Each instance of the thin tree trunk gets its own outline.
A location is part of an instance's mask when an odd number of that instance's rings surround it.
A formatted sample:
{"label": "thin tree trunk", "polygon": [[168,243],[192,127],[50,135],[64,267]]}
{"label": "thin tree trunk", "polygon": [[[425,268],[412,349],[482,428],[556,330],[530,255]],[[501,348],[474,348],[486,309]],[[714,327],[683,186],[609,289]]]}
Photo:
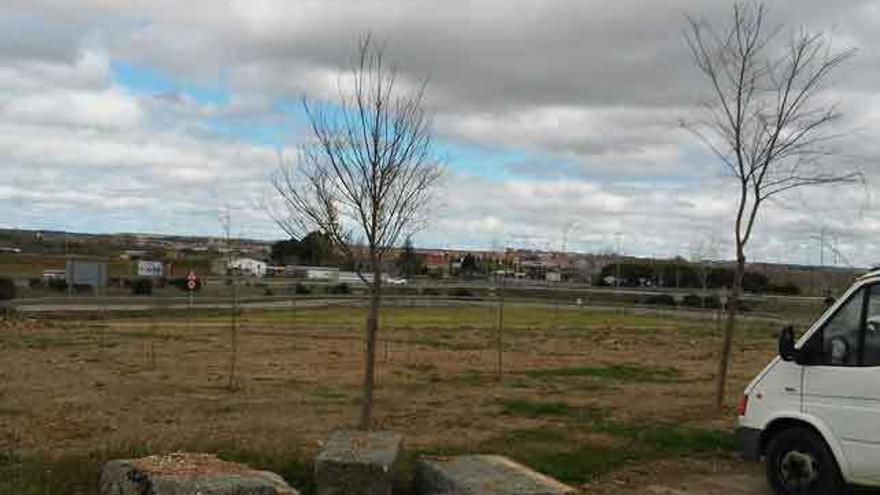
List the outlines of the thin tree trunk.
{"label": "thin tree trunk", "polygon": [[370,294],[370,300],[366,322],[365,365],[362,389],[363,396],[359,427],[363,430],[371,430],[375,377],[375,359],[379,314],[381,302],[381,273],[378,263],[374,261],[373,266],[373,281]]}
{"label": "thin tree trunk", "polygon": [[496,347],[497,361],[496,365],[497,365],[496,371],[499,379],[503,376],[503,344],[504,322],[504,300],[503,287],[499,292],[497,319]]}
{"label": "thin tree trunk", "polygon": [[716,408],[720,411],[724,405],[725,390],[733,339],[733,335],[736,325],[736,319],[739,302],[742,290],[742,285],[745,269],[745,256],[740,246],[738,251],[733,283],[731,289],[730,297],[728,298],[727,317],[725,324],[722,346],[717,375],[715,403]]}
{"label": "thin tree trunk", "polygon": [[230,367],[228,385],[229,390],[234,390],[237,385],[236,377],[238,354],[238,341],[239,325],[237,285],[233,279],[232,288],[232,310],[231,314],[230,343]]}

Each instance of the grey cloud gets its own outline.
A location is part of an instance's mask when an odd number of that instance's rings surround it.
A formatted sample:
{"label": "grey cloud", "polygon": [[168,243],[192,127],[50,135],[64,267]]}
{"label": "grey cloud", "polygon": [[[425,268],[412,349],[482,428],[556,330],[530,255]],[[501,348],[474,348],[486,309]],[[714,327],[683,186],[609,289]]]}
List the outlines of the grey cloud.
{"label": "grey cloud", "polygon": [[[437,132],[442,139],[526,151],[540,158],[512,166],[519,177],[492,181],[451,177],[444,208],[423,239],[439,246],[450,240],[485,248],[494,243],[527,242],[556,247],[566,222],[579,220],[570,244],[583,249],[607,248],[622,231],[628,253],[679,254],[707,232],[727,240],[730,191],[713,159],[674,124],[706,92],[682,39],[685,12],[725,21],[731,2],[694,0],[640,1],[563,0],[559,1],[384,1],[228,2],[222,9],[213,1],[36,0],[4,3],[0,8],[0,37],[0,150],[10,179],[0,192],[0,208],[14,200],[20,209],[4,216],[30,220],[51,195],[79,181],[71,176],[94,178],[95,185],[68,199],[128,226],[124,211],[139,210],[171,228],[197,228],[226,199],[239,203],[241,222],[253,231],[275,236],[270,223],[251,203],[277,162],[273,150],[226,141],[201,124],[202,118],[273,120],[272,102],[277,98],[333,96],[339,72],[346,69],[356,39],[368,31],[388,44],[388,56],[399,65],[403,83],[429,78],[429,101],[437,112]],[[876,98],[880,12],[875,1],[786,0],[770,3],[772,17],[795,27],[805,24],[832,31],[836,42],[861,47],[859,55],[834,82],[851,126],[869,130],[850,142],[849,154],[860,156],[868,176],[880,175],[875,159],[880,154],[870,131],[880,124],[880,101]],[[868,209],[861,190],[853,188],[788,197],[797,208],[775,205],[765,214],[754,249],[766,257],[783,256],[789,243],[802,242],[818,224],[838,232],[843,246],[857,260],[869,262],[880,220]],[[115,87],[107,72],[109,59],[121,59],[167,72],[173,77],[198,84],[228,83],[234,96],[230,105],[202,105],[181,95],[136,98]],[[111,203],[113,195],[130,198],[138,204]],[[56,97],[41,108],[35,99]],[[23,193],[36,187],[39,197]]]}

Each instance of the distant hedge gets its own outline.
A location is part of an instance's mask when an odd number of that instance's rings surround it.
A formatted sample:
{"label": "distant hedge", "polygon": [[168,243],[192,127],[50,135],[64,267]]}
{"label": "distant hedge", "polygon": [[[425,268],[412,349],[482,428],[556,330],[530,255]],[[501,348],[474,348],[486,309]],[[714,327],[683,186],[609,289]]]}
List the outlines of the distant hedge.
{"label": "distant hedge", "polygon": [[470,289],[460,287],[456,287],[449,290],[449,296],[456,298],[471,298],[476,296]]}
{"label": "distant hedge", "polygon": [[144,278],[140,279],[136,279],[131,282],[131,288],[132,294],[137,295],[151,295],[153,291],[153,282],[151,279]]}
{"label": "distant hedge", "polygon": [[351,290],[350,286],[346,283],[343,282],[329,287],[328,292],[331,294],[350,294]]}
{"label": "distant hedge", "polygon": [[658,294],[654,295],[651,295],[644,299],[645,304],[653,305],[657,305],[676,306],[676,302],[673,296],[668,294]]}
{"label": "distant hedge", "polygon": [[0,300],[10,300],[16,298],[16,288],[14,283],[12,279],[7,277],[0,277]]}
{"label": "distant hedge", "polygon": [[[188,291],[188,279],[184,277],[180,277],[176,278],[168,279],[167,283],[172,286],[184,291]],[[196,282],[195,291],[199,291],[202,287],[202,280],[197,278]]]}

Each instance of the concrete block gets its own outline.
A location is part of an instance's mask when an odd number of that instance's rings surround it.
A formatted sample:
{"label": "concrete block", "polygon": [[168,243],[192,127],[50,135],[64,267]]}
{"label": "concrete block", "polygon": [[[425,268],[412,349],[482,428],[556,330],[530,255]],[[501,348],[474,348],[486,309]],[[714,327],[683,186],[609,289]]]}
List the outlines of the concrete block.
{"label": "concrete block", "polygon": [[315,462],[317,495],[390,495],[398,483],[397,468],[403,452],[403,437],[390,432],[338,431],[332,434],[324,445]]}
{"label": "concrete block", "polygon": [[415,487],[418,495],[565,495],[574,494],[576,490],[549,477],[536,472],[505,457],[492,455],[469,455],[445,458],[425,458],[420,460],[416,468]]}
{"label": "concrete block", "polygon": [[116,460],[105,463],[100,480],[100,495],[299,495],[297,491],[289,486],[281,477],[274,473],[254,470],[245,465],[224,461],[211,454],[185,453],[174,453],[129,460]]}

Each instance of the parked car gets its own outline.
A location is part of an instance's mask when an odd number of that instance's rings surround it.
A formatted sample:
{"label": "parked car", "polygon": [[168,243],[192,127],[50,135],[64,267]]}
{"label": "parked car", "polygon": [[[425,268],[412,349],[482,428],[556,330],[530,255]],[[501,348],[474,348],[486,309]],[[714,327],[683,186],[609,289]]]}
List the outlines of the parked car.
{"label": "parked car", "polygon": [[739,426],[736,435],[741,453],[748,460],[765,460],[767,480],[778,494],[832,495],[845,492],[851,486],[880,487],[880,271],[873,271],[858,279],[796,342],[791,326],[783,330],[779,340],[779,354],[747,386],[737,408]]}

